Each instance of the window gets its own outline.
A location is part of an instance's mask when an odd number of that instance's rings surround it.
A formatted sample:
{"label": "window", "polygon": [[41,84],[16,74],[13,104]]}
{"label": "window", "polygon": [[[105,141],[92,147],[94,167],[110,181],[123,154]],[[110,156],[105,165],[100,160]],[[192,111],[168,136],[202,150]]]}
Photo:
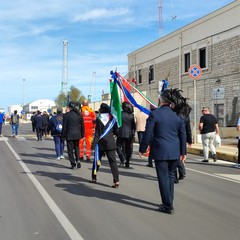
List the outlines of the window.
{"label": "window", "polygon": [[31,110],[34,110],[38,109],[38,106],[31,106]]}
{"label": "window", "polygon": [[154,82],[154,67],[152,64],[149,68],[149,85],[153,80]]}
{"label": "window", "polygon": [[205,47],[200,49],[199,50],[199,66],[202,68],[206,68],[207,67],[206,64],[206,48]]}
{"label": "window", "polygon": [[188,72],[188,70],[190,67],[190,53],[186,53],[185,55],[184,53],[184,72]]}
{"label": "window", "polygon": [[138,72],[138,84],[142,84],[142,69],[139,69]]}

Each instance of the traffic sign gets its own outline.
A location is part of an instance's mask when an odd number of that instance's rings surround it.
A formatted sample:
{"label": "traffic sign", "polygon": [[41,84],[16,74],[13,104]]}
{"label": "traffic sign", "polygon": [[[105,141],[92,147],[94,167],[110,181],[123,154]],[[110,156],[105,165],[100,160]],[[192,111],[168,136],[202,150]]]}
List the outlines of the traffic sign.
{"label": "traffic sign", "polygon": [[188,74],[192,79],[196,79],[200,78],[202,74],[202,70],[200,66],[196,65],[192,65],[192,67],[191,65],[188,71]]}

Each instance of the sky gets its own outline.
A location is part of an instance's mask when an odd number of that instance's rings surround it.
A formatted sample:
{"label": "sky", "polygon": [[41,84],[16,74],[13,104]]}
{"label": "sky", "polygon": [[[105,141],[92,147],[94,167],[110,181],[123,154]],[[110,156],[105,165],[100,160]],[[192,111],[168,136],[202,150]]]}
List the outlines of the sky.
{"label": "sky", "polygon": [[128,68],[128,54],[206,15],[234,1],[230,0],[162,0],[162,30],[159,32],[159,13],[158,0],[48,0],[1,0],[0,14],[0,107],[6,110],[9,105],[25,104],[40,99],[46,99],[55,100],[61,90],[61,83],[63,79],[63,41],[68,40],[68,75],[67,90],[72,86],[78,88],[85,97],[92,93],[92,101],[101,101],[101,93],[109,93],[109,86],[110,70],[117,70],[123,76],[127,74]]}

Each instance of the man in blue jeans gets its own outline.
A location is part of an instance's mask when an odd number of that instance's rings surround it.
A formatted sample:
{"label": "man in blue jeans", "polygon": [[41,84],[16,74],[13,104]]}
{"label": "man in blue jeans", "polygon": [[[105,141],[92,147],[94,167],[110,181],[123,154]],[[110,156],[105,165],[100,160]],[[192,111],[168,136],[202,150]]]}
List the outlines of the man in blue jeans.
{"label": "man in blue jeans", "polygon": [[51,131],[51,136],[52,134],[55,145],[55,148],[57,160],[63,159],[64,157],[63,152],[64,154],[64,140],[61,136],[62,132],[62,128],[63,118],[62,108],[58,108],[57,110],[57,114],[51,117],[51,118],[48,125],[47,132]]}
{"label": "man in blue jeans", "polygon": [[4,112],[3,114],[0,110],[0,138],[2,135],[2,126],[3,126],[5,121],[5,117]]}
{"label": "man in blue jeans", "polygon": [[19,124],[19,120],[20,118],[18,114],[17,115],[17,110],[14,110],[14,113],[15,114],[11,115],[10,125],[11,123],[12,129],[12,136],[15,137],[18,135]]}

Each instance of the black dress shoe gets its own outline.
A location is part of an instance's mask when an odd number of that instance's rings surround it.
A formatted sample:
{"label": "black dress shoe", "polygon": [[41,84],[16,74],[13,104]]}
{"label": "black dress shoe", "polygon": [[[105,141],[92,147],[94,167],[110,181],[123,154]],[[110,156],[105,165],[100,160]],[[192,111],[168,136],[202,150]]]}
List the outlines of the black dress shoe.
{"label": "black dress shoe", "polygon": [[81,168],[81,164],[79,160],[77,163],[77,168]]}
{"label": "black dress shoe", "polygon": [[174,179],[174,183],[177,184],[179,183],[179,180],[178,179]]}
{"label": "black dress shoe", "polygon": [[119,167],[123,167],[124,166],[124,162],[120,162]]}
{"label": "black dress shoe", "polygon": [[173,209],[169,209],[164,206],[165,205],[160,205],[159,210],[160,212],[168,214],[173,214],[174,212],[174,210]]}
{"label": "black dress shoe", "polygon": [[202,162],[210,162],[207,160],[202,160]]}
{"label": "black dress shoe", "polygon": [[76,166],[77,165],[71,165],[70,169],[74,169]]}
{"label": "black dress shoe", "polygon": [[184,175],[180,175],[178,179],[181,180],[182,180],[186,177]]}
{"label": "black dress shoe", "polygon": [[150,167],[152,168],[154,166],[152,164],[148,164],[145,166]]}
{"label": "black dress shoe", "polygon": [[126,162],[125,164],[125,168],[129,168],[129,162]]}

